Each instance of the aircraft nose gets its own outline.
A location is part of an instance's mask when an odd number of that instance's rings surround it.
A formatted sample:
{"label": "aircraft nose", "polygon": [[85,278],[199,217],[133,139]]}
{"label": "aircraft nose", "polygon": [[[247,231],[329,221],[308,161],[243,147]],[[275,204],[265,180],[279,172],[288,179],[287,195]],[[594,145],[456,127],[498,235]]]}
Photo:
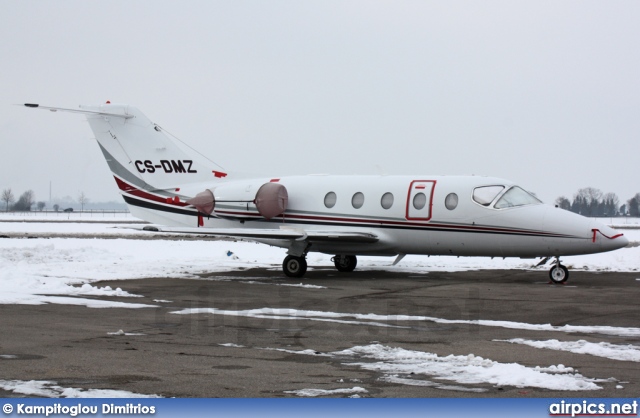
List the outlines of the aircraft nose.
{"label": "aircraft nose", "polygon": [[624,236],[624,234],[610,227],[597,223],[592,226],[592,239],[594,243],[597,243],[609,250],[613,250],[625,247],[629,244],[628,238]]}
{"label": "aircraft nose", "polygon": [[615,248],[622,248],[626,247],[629,243],[629,239],[625,236],[623,235],[618,238],[619,239],[618,246]]}

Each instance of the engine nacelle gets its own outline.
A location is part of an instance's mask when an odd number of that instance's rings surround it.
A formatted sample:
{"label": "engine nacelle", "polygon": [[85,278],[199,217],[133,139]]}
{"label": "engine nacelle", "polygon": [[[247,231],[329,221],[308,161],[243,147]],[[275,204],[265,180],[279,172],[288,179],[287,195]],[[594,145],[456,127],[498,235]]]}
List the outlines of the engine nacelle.
{"label": "engine nacelle", "polygon": [[[229,218],[243,218],[242,211],[249,215],[253,210],[257,210],[261,216],[268,220],[283,214],[287,208],[288,202],[288,193],[286,188],[281,184],[274,182],[265,183],[259,186],[258,191],[254,192],[258,185],[254,183],[233,183],[223,184],[213,189],[207,189],[185,202],[193,206],[201,213],[209,216],[215,211],[217,202],[220,207],[218,215]],[[232,216],[228,211],[235,212]]]}
{"label": "engine nacelle", "polygon": [[212,191],[207,189],[199,193],[194,197],[185,202],[195,207],[199,212],[207,215],[211,215],[215,208],[215,199],[214,195]]}
{"label": "engine nacelle", "polygon": [[281,184],[273,182],[262,184],[256,195],[254,201],[259,213],[268,220],[279,215],[283,214],[287,207],[288,201],[288,193],[285,187]]}

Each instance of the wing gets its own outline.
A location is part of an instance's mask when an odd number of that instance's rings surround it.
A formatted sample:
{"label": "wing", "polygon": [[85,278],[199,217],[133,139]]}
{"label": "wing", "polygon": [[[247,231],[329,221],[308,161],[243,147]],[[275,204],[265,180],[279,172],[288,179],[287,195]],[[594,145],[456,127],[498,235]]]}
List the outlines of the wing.
{"label": "wing", "polygon": [[376,235],[368,232],[350,231],[309,231],[296,228],[266,229],[246,228],[248,229],[236,228],[216,228],[194,227],[171,227],[157,226],[153,225],[140,228],[132,228],[147,231],[180,234],[208,235],[226,237],[250,239],[263,240],[267,239],[318,242],[373,243],[378,241],[379,239]]}

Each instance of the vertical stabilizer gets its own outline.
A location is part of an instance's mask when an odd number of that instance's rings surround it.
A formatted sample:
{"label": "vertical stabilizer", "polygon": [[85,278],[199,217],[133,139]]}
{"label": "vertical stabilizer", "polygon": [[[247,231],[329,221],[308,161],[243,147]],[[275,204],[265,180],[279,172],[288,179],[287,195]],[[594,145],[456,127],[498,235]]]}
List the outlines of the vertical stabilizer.
{"label": "vertical stabilizer", "polygon": [[217,166],[197,152],[180,142],[150,120],[136,108],[130,105],[107,104],[98,106],[80,106],[85,111],[86,116],[108,164],[122,191],[121,181],[149,192],[175,189],[193,183],[209,182],[214,183],[227,175],[222,168]]}
{"label": "vertical stabilizer", "polygon": [[195,220],[199,222],[200,215],[196,207],[186,202],[203,189],[214,187],[227,176],[225,170],[165,131],[149,119],[135,107],[124,104],[107,104],[92,106],[81,106],[77,109],[41,106],[37,104],[24,104],[30,108],[36,108],[58,112],[80,113],[85,115],[114,177],[121,194],[128,205],[133,215],[145,220],[170,225],[193,225]]}

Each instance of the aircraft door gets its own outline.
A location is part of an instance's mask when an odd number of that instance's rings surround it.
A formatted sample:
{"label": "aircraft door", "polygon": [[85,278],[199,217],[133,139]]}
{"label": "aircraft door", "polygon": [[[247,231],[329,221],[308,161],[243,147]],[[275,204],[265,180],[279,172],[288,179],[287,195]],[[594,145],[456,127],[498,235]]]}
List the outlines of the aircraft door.
{"label": "aircraft door", "polygon": [[406,219],[408,220],[429,221],[432,216],[432,207],[433,197],[436,181],[434,180],[415,180],[410,183],[406,205]]}

